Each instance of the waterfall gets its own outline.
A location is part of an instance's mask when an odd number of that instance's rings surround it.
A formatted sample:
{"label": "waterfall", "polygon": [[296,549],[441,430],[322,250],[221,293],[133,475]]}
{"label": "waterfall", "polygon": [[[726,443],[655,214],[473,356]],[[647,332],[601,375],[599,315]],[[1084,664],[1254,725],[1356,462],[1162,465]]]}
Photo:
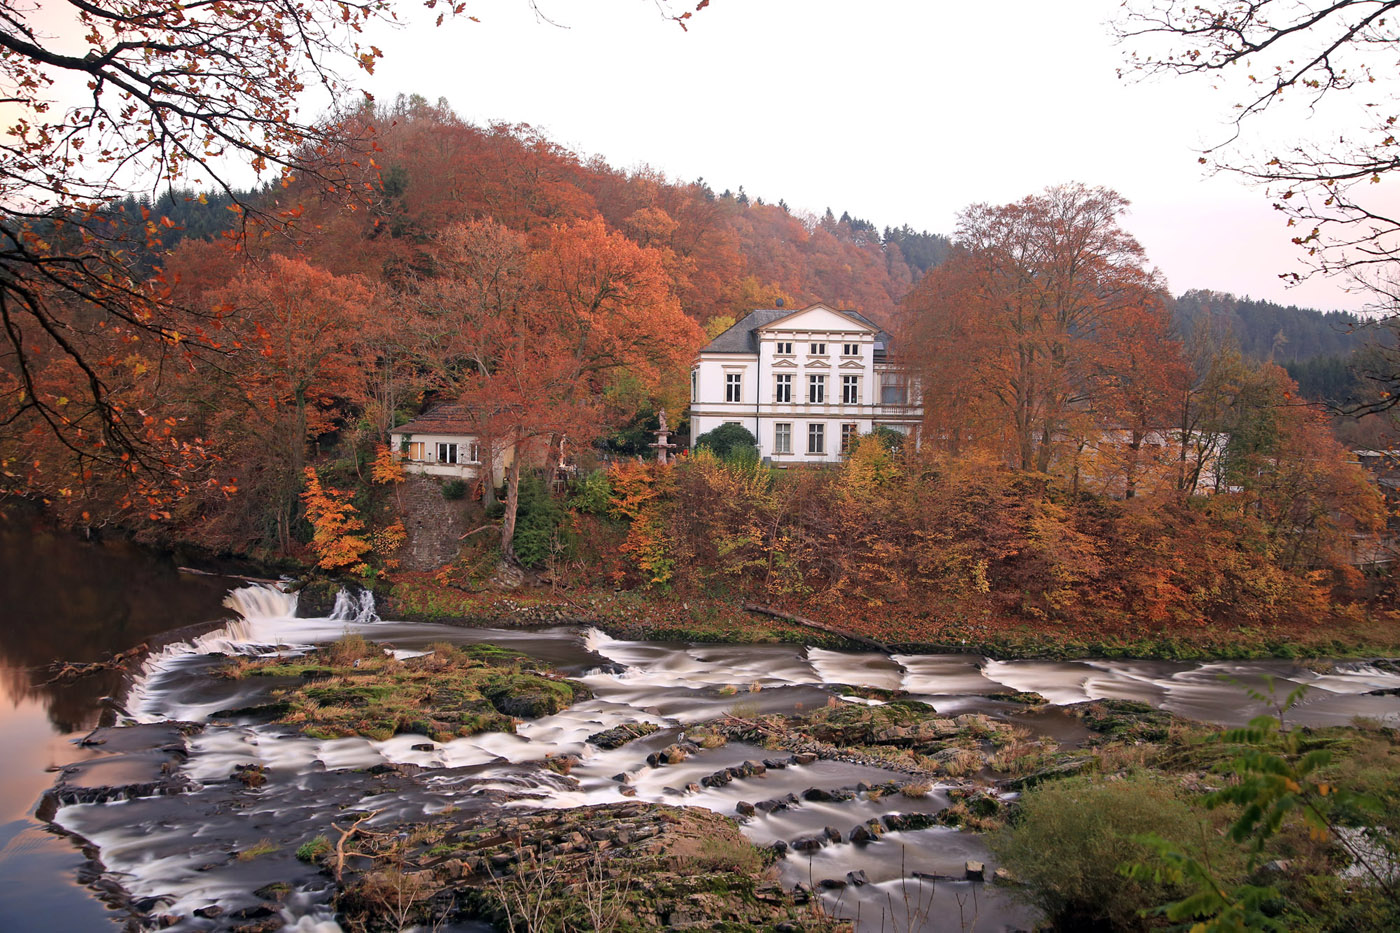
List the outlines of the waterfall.
{"label": "waterfall", "polygon": [[244,620],[281,619],[295,617],[298,598],[298,594],[286,592],[276,587],[260,584],[241,587],[232,591],[224,598],[224,605],[238,613]]}
{"label": "waterfall", "polygon": [[191,639],[173,642],[148,655],[125,695],[125,704],[133,719],[144,722],[158,721],[166,717],[159,706],[153,683],[160,674],[169,670],[186,658],[217,653],[233,655],[248,653],[260,639],[259,624],[291,619],[295,616],[298,595],[270,585],[254,584],[233,590],[224,598],[224,605],[238,613],[239,618],[230,619],[222,626]]}
{"label": "waterfall", "polygon": [[374,595],[371,590],[363,588],[353,591],[342,587],[337,593],[334,607],[329,617],[330,621],[351,622],[364,624],[382,621],[376,611]]}

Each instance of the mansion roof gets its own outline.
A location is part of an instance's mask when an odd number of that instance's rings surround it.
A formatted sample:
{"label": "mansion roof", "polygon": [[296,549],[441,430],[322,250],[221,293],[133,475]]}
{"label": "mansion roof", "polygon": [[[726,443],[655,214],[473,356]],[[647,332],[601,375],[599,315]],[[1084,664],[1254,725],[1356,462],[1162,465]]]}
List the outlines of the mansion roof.
{"label": "mansion roof", "polygon": [[[757,331],[786,317],[794,316],[804,309],[777,308],[773,309],[758,309],[751,312],[740,321],[716,337],[701,349],[700,353],[726,353],[757,354],[759,349]],[[893,338],[878,324],[862,314],[853,310],[832,310],[876,331],[875,359],[879,360],[887,353]]]}

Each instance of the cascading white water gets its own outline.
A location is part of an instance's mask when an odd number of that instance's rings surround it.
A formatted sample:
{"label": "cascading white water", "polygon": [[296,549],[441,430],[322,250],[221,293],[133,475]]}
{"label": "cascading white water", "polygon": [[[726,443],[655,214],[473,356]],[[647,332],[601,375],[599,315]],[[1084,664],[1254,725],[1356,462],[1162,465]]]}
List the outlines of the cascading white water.
{"label": "cascading white water", "polygon": [[224,605],[238,613],[244,619],[250,620],[267,619],[282,619],[295,617],[298,600],[298,594],[294,592],[287,592],[278,587],[268,585],[258,584],[239,588],[231,591],[224,599]]}
{"label": "cascading white water", "polygon": [[382,621],[377,612],[373,591],[361,588],[354,596],[349,589],[342,588],[337,593],[333,609],[328,619],[332,621],[366,624]]}
{"label": "cascading white water", "polygon": [[132,719],[138,722],[154,722],[167,718],[152,690],[152,686],[161,674],[188,657],[218,653],[229,654],[247,653],[251,645],[259,641],[258,630],[270,622],[288,619],[295,615],[298,594],[286,592],[274,586],[256,584],[232,590],[224,599],[224,605],[238,613],[240,617],[230,620],[221,627],[191,639],[173,642],[150,654],[127,692],[126,705]]}

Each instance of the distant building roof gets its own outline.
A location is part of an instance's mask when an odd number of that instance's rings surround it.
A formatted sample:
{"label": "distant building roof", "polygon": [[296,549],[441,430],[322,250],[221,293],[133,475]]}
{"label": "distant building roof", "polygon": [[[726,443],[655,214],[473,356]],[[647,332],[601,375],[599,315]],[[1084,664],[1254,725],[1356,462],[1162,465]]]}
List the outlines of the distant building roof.
{"label": "distant building roof", "polygon": [[411,434],[476,435],[479,429],[470,409],[465,403],[457,402],[440,405],[433,408],[407,423],[392,429],[392,433]]}
{"label": "distant building roof", "polygon": [[[740,321],[716,337],[699,352],[705,353],[758,353],[758,345],[756,331],[783,318],[793,315],[804,309],[777,308],[773,309],[758,309],[751,312]],[[887,353],[893,338],[878,324],[859,312],[847,309],[832,309],[877,331],[875,346],[875,355],[878,360]]]}

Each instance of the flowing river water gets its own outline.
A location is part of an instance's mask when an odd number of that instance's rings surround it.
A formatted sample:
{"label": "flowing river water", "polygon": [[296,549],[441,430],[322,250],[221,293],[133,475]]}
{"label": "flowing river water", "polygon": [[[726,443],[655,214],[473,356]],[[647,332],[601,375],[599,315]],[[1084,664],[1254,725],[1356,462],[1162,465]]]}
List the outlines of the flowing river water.
{"label": "flowing river water", "polygon": [[[88,547],[75,577],[59,580],[9,528],[0,537],[7,628],[28,627],[27,643],[49,641],[53,657],[94,660],[94,646],[117,651],[153,632],[214,618],[211,600],[226,599],[228,621],[157,648],[125,692],[119,728],[100,730],[97,744],[80,745],[103,705],[96,691],[119,692],[111,682],[88,683],[77,693],[38,687],[41,649],[0,642],[8,707],[0,721],[0,804],[8,821],[0,830],[0,930],[106,929],[137,912],[171,917],[176,930],[228,929],[258,909],[257,888],[277,882],[292,885],[279,916],[291,930],[336,931],[328,879],[293,853],[349,809],[379,809],[382,824],[423,818],[450,806],[490,820],[505,807],[569,807],[620,800],[624,771],[638,800],[701,807],[734,816],[737,802],[800,796],[805,789],[876,785],[905,776],[865,765],[821,759],[695,792],[682,790],[708,773],[773,753],[740,742],[702,751],[678,765],[648,768],[645,756],[676,741],[690,724],[719,716],[739,704],[751,712],[792,712],[840,701],[845,685],[904,690],[946,715],[983,712],[1074,742],[1083,726],[1058,706],[1098,698],[1134,699],[1203,721],[1238,724],[1261,712],[1240,687],[1276,677],[1280,692],[1304,683],[1311,688],[1294,721],[1341,725],[1360,715],[1400,724],[1400,697],[1372,693],[1400,686],[1400,678],[1383,664],[1343,663],[1322,674],[1287,662],[995,661],[971,655],[887,655],[784,645],[663,644],[621,641],[589,628],[475,629],[379,620],[371,601],[343,596],[330,618],[296,618],[294,597],[271,588],[176,574],[171,567],[131,569],[133,557]],[[438,641],[496,643],[534,656],[585,682],[596,696],[555,715],[521,724],[516,734],[487,733],[438,745],[419,737],[319,740],[231,712],[262,702],[268,685],[210,676],[231,655],[263,656],[302,650],[356,632],[407,655]],[[810,854],[790,853],[779,865],[785,885],[812,884],[862,870],[870,883],[823,893],[830,910],[859,921],[860,929],[1027,929],[1036,917],[995,885],[961,880],[966,859],[992,862],[978,836],[938,827],[887,834],[873,845],[829,844]],[[742,820],[744,835],[760,845],[849,828],[892,812],[934,812],[949,804],[946,786],[920,799],[859,793],[847,801],[803,802]],[[586,736],[625,722],[654,722],[660,731],[607,752],[587,743]],[[389,795],[370,797],[364,769],[396,763],[415,764],[414,778]],[[65,626],[118,625],[103,605],[141,616],[138,631],[64,637]],[[988,696],[1009,691],[1037,691],[1053,705],[1033,712]],[[238,766],[262,765],[269,780],[253,794],[233,777]],[[564,753],[582,759],[567,777],[545,769],[541,760]],[[23,600],[46,580],[62,588],[56,598]],[[133,612],[132,586],[164,596]]]}

